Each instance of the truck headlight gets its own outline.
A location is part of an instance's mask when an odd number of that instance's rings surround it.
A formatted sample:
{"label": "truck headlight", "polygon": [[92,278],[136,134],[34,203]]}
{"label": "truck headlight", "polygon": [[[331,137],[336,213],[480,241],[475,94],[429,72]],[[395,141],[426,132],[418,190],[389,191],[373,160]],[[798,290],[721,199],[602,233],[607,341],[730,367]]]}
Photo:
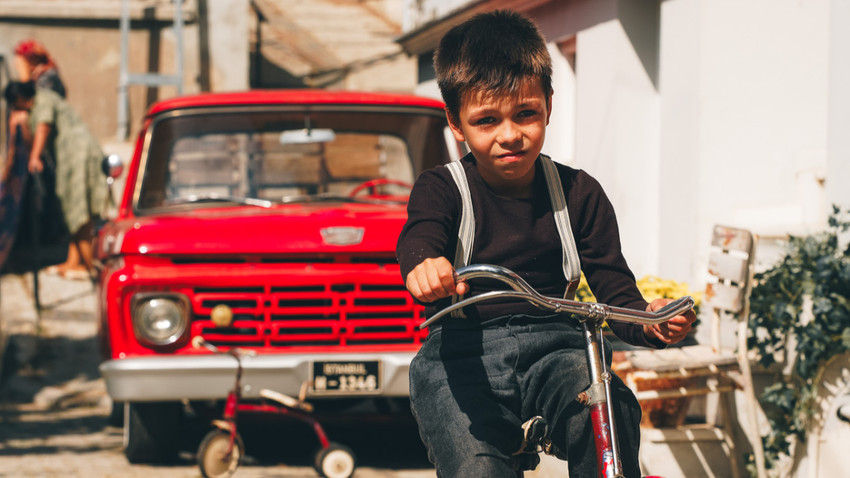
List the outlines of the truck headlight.
{"label": "truck headlight", "polygon": [[181,294],[138,294],[133,298],[132,317],[133,326],[136,337],[145,345],[164,346],[177,342],[184,334],[188,325],[189,307],[189,301],[187,297]]}

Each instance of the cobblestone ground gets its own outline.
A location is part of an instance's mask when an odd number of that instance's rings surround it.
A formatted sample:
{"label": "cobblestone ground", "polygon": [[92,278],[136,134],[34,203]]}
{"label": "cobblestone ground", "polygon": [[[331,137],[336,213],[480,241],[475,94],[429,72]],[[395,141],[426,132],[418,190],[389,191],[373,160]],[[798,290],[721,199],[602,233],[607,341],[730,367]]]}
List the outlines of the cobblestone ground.
{"label": "cobblestone ground", "polygon": [[[25,477],[196,477],[200,475],[191,452],[183,453],[181,462],[171,466],[144,466],[128,464],[122,452],[122,428],[110,426],[108,421],[111,405],[97,370],[99,358],[97,347],[93,287],[86,281],[70,281],[41,273],[39,277],[40,302],[45,307],[39,317],[34,308],[32,275],[7,275],[0,278],[0,325],[6,344],[0,382],[0,478]],[[377,431],[361,423],[355,430],[338,429],[351,443],[361,461],[355,478],[395,477],[400,478],[431,478],[435,476],[411,424],[402,424]],[[246,463],[237,472],[236,477],[263,477],[312,478],[317,476],[307,457],[278,453],[260,436],[252,438],[246,436]]]}
{"label": "cobblestone ground", "polygon": [[[32,275],[0,275],[0,356],[3,360],[0,370],[0,478],[39,477],[134,478],[138,477],[195,478],[200,476],[191,450],[184,452],[179,463],[167,466],[130,465],[124,457],[122,428],[109,425],[109,415],[112,407],[97,369],[99,356],[96,339],[95,298],[92,284],[84,281],[71,281],[40,273],[39,278],[41,313],[37,314],[34,305]],[[427,460],[413,424],[406,423],[337,425],[328,426],[328,434],[354,449],[360,461],[354,478],[434,478],[436,474]],[[309,434],[299,435],[280,429],[269,435],[244,426],[247,457],[235,476],[246,478],[313,478],[318,476],[309,464],[312,457],[284,444],[282,451],[275,443],[297,444],[310,439]],[[566,476],[565,464],[544,456],[541,465],[535,472],[525,474],[527,478],[546,478]]]}

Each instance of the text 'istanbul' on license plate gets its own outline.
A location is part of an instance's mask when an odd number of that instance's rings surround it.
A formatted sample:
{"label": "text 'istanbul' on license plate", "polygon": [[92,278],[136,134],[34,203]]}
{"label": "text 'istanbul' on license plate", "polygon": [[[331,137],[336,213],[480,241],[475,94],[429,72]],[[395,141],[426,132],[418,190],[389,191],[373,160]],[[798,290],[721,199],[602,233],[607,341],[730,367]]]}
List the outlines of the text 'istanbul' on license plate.
{"label": "text 'istanbul' on license plate", "polygon": [[312,363],[312,391],[317,394],[324,393],[375,393],[380,391],[380,361],[318,361]]}

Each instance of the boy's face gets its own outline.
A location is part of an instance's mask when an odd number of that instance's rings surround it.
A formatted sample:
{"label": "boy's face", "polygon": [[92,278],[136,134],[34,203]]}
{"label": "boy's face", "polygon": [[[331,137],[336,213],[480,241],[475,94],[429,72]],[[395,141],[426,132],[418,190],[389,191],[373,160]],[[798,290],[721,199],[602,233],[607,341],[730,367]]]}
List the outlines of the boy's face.
{"label": "boy's face", "polygon": [[498,193],[513,197],[526,197],[530,195],[532,182],[534,178],[534,163],[542,148],[551,111],[551,96],[546,96],[539,81],[528,80],[516,95],[498,96],[481,92],[470,92],[462,98],[458,118],[454,119],[449,115],[449,124],[457,141],[465,141],[476,159],[478,169],[485,182]]}

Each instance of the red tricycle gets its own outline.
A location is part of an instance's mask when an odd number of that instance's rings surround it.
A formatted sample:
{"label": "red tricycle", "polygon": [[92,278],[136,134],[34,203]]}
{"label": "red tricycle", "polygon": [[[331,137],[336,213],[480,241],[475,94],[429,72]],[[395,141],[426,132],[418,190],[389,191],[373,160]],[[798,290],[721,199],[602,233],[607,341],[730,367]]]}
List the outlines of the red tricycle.
{"label": "red tricycle", "polygon": [[338,443],[330,442],[322,426],[311,413],[313,409],[312,405],[304,401],[308,383],[303,383],[298,399],[270,389],[261,389],[259,394],[262,400],[258,403],[243,402],[241,394],[242,357],[252,355],[253,351],[234,347],[224,351],[197,335],[192,342],[194,347],[208,349],[214,353],[232,356],[237,362],[235,385],[228,393],[224,407],[223,417],[212,421],[213,428],[201,441],[196,458],[203,478],[228,478],[236,471],[244,454],[244,443],[237,430],[237,415],[241,413],[267,413],[284,415],[298,419],[310,425],[320,444],[320,448],[316,453],[313,464],[320,476],[327,478],[351,478],[356,467],[356,459],[352,450]]}

